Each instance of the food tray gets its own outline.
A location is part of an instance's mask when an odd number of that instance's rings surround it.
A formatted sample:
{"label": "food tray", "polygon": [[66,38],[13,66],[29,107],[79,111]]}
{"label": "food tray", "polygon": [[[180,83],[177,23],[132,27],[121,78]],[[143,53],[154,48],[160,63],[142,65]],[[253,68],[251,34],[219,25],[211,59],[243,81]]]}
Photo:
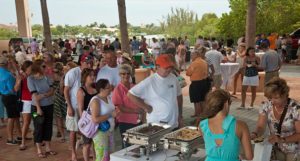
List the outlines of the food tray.
{"label": "food tray", "polygon": [[[131,134],[133,134],[143,136],[152,136],[156,134],[160,133],[166,130],[166,129],[170,129],[171,127],[170,125],[157,123],[145,123],[147,124],[143,124],[134,128],[127,130],[126,133]],[[151,127],[149,126],[162,127],[162,129],[156,131],[145,133],[139,132],[142,130],[147,127]]]}
{"label": "food tray", "polygon": [[[202,136],[200,134],[197,130],[197,127],[192,126],[188,126],[183,128],[182,128],[171,133],[165,135],[165,138],[171,140],[181,141],[188,142],[192,141]],[[192,132],[191,135],[191,137],[186,138],[178,137],[178,136],[183,134],[180,133],[185,133],[185,135],[190,135],[186,133],[188,132]]]}

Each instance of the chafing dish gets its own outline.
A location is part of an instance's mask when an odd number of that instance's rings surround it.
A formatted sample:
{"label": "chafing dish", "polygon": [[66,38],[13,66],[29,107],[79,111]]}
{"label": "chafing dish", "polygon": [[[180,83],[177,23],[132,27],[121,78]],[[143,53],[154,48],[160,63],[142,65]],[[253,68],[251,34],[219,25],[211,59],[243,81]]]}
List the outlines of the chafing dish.
{"label": "chafing dish", "polygon": [[204,143],[202,138],[200,134],[197,130],[197,127],[192,126],[188,126],[186,127],[185,127],[165,135],[163,139],[164,141],[164,148],[167,149],[178,150],[180,155],[179,156],[180,159],[184,160],[188,160],[190,159],[192,154],[196,152],[199,147]]}
{"label": "chafing dish", "polygon": [[145,147],[146,151],[147,158],[149,158],[149,153],[157,151],[160,147],[163,148],[161,143],[160,142],[161,138],[166,134],[172,131],[172,129],[170,125],[158,123],[146,123],[128,130],[124,133],[123,132],[124,137],[123,141],[131,144],[140,145]]}

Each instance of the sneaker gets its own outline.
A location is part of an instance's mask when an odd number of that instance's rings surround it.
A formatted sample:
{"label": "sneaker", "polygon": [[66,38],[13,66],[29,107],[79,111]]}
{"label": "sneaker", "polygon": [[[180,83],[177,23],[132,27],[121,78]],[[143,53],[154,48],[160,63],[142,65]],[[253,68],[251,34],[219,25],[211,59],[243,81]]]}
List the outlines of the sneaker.
{"label": "sneaker", "polygon": [[250,106],[245,109],[250,110],[254,109],[254,107],[252,106]]}
{"label": "sneaker", "polygon": [[9,140],[11,141],[7,140],[6,144],[9,145],[18,145],[17,141],[15,140]]}
{"label": "sneaker", "polygon": [[245,107],[241,106],[236,109],[241,110],[247,109]]}

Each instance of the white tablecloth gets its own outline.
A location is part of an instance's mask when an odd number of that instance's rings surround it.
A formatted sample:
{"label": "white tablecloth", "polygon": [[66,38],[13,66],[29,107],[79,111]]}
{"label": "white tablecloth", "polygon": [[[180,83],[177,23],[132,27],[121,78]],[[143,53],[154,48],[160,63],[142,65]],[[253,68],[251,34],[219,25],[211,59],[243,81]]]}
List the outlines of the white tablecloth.
{"label": "white tablecloth", "polygon": [[221,74],[223,79],[222,88],[226,87],[230,82],[230,81],[237,72],[238,72],[239,68],[239,63],[221,63]]}
{"label": "white tablecloth", "polygon": [[256,54],[255,52],[256,56],[258,56],[261,60],[262,57],[265,53],[266,52],[257,52]]}
{"label": "white tablecloth", "polygon": [[[179,152],[178,151],[172,150],[160,150],[151,154],[150,155],[149,161],[175,161],[180,159],[176,156],[173,155],[175,155]],[[111,154],[110,156],[110,160],[113,161],[147,161],[146,158],[147,160],[146,156],[138,157],[140,158],[133,157],[131,152],[127,152],[127,155],[126,153],[126,149],[123,149],[121,150]],[[190,160],[191,161],[197,161],[205,157],[205,150],[203,149],[199,149],[199,151],[195,154],[193,154]],[[129,147],[128,146],[127,151],[138,147],[138,145],[133,145]]]}

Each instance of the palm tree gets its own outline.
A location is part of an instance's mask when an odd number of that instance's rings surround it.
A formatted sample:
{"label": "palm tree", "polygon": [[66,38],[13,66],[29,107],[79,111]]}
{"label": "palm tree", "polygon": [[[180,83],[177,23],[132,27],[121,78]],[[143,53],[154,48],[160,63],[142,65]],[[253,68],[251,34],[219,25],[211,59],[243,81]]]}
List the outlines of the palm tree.
{"label": "palm tree", "polygon": [[257,0],[248,0],[248,7],[247,14],[246,31],[246,47],[252,46],[253,48],[255,45],[255,41],[256,25],[256,12]]}
{"label": "palm tree", "polygon": [[126,9],[125,0],[117,0],[118,4],[119,20],[121,36],[122,51],[129,53],[131,55],[130,47],[129,42],[128,30],[127,26]]}
{"label": "palm tree", "polygon": [[41,4],[42,17],[43,21],[43,28],[44,28],[43,30],[45,45],[47,49],[47,50],[51,52],[52,50],[52,45],[51,36],[50,25],[48,12],[47,5],[47,1],[45,0],[40,0]]}

